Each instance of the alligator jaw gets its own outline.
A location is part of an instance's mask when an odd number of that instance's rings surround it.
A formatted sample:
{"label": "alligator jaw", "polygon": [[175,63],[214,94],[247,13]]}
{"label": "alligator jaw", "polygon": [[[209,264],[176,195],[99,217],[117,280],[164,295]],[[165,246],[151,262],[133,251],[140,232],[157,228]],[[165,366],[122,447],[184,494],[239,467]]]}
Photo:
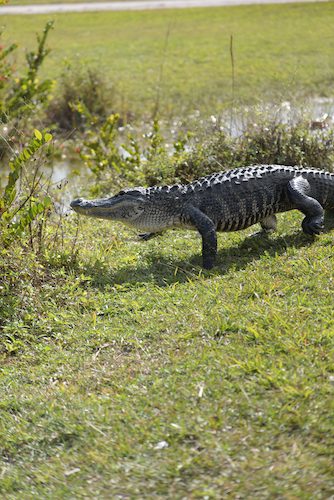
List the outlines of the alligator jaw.
{"label": "alligator jaw", "polygon": [[73,200],[70,205],[73,210],[80,214],[88,216],[100,218],[113,219],[113,214],[115,211],[115,207],[119,204],[121,200],[117,200],[117,196],[112,198],[108,198],[93,200],[87,200],[80,198]]}

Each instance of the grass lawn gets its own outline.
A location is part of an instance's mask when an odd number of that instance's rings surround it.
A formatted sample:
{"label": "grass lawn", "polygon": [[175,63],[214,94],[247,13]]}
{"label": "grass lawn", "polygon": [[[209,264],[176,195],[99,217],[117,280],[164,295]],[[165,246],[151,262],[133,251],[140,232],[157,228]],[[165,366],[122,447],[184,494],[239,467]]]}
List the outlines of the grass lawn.
{"label": "grass lawn", "polygon": [[[333,234],[324,234],[313,243],[300,233],[300,215],[292,213],[280,216],[279,233],[266,241],[246,238],[252,231],[220,235],[218,267],[211,272],[200,271],[200,241],[194,233],[172,232],[147,243],[137,242],[131,232],[101,221],[82,220],[77,244],[80,251],[75,265],[67,263],[63,253],[71,251],[75,217],[64,223],[65,247],[42,265],[27,253],[17,249],[1,255],[1,264],[11,268],[12,279],[2,284],[7,293],[13,293],[13,317],[3,326],[2,343],[14,350],[12,356],[2,358],[0,384],[0,491],[3,498],[164,498],[330,498],[334,487],[332,460],[334,449],[333,405],[334,399]],[[20,309],[25,308],[25,317],[18,319]]]}
{"label": "grass lawn", "polygon": [[[334,37],[332,27],[334,16],[334,3],[251,6],[223,8],[194,9],[141,12],[113,12],[54,15],[55,27],[49,38],[49,45],[53,50],[45,63],[44,74],[57,78],[66,67],[65,60],[75,67],[81,64],[98,67],[115,86],[122,99],[122,106],[143,115],[154,107],[162,65],[161,111],[166,115],[183,113],[196,108],[212,113],[230,104],[232,96],[231,85],[230,38],[233,34],[235,69],[235,100],[245,102],[257,102],[265,100],[286,100],[296,95],[332,95],[334,74]],[[6,40],[17,40],[22,48],[32,48],[35,44],[35,33],[40,31],[50,16],[37,15],[33,16],[2,16]],[[167,49],[164,55],[167,36]]]}

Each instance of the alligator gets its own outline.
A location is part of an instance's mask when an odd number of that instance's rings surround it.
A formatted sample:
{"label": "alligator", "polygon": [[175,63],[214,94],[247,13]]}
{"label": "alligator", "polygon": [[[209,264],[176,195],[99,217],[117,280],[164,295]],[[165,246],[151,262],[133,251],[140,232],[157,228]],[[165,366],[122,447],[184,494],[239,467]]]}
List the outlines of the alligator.
{"label": "alligator", "polygon": [[202,238],[202,256],[204,269],[211,269],[215,264],[217,253],[217,231],[235,231],[243,229],[260,222],[263,234],[276,231],[277,221],[275,214],[295,209],[300,210],[305,216],[302,222],[302,230],[309,235],[318,235],[324,230],[324,210],[334,210],[334,174],[316,169],[277,165],[255,165],[244,168],[239,168],[224,172],[214,173],[187,184],[177,184],[168,186],[139,187],[122,190],[114,196],[96,200],[74,199],[71,204],[72,209],[80,214],[105,219],[120,221],[145,232],[139,236],[147,240],[167,229],[179,227],[197,229]]}

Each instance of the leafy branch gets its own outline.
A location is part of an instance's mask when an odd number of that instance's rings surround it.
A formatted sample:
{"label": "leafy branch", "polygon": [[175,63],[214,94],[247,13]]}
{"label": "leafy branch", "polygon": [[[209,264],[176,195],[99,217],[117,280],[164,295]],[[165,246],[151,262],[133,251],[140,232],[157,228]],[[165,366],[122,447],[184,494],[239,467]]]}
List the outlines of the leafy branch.
{"label": "leafy branch", "polygon": [[19,203],[18,198],[18,189],[19,181],[23,169],[26,164],[33,159],[36,154],[43,146],[51,141],[52,135],[48,133],[42,134],[39,130],[35,129],[34,136],[29,142],[27,146],[9,163],[10,173],[9,172],[7,183],[0,198],[0,224],[3,230],[7,230],[11,234],[19,234],[40,214],[51,205],[51,200],[49,196],[45,196],[42,200],[34,195],[40,183],[40,178],[31,183],[29,193]]}
{"label": "leafy branch", "polygon": [[0,68],[1,72],[0,83],[0,90],[4,94],[0,100],[0,121],[6,123],[11,119],[16,118],[20,118],[39,104],[45,102],[53,85],[53,81],[49,79],[44,80],[39,84],[37,76],[45,57],[49,54],[50,50],[46,48],[46,43],[49,32],[53,27],[53,21],[48,21],[45,26],[41,36],[37,34],[37,40],[38,44],[36,52],[32,51],[26,54],[27,67],[26,74],[18,78],[14,78],[14,69],[8,61],[8,57],[13,51],[17,49],[17,45],[13,44],[6,48],[0,51]]}

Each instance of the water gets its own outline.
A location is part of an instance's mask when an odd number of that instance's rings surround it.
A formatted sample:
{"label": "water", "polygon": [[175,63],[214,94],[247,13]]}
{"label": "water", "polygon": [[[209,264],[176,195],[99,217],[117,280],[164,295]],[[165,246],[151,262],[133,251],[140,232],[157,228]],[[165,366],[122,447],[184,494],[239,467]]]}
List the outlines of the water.
{"label": "water", "polygon": [[[296,104],[290,101],[283,101],[277,104],[270,103],[257,106],[245,106],[240,109],[232,109],[224,113],[220,118],[219,122],[224,124],[223,129],[229,133],[233,138],[241,136],[247,127],[251,124],[261,123],[265,120],[288,125],[292,125],[302,121],[308,123],[310,130],[318,130],[333,127],[334,121],[334,98],[318,98],[306,99],[302,105],[300,101]],[[217,121],[217,117],[211,117],[212,121]]]}
{"label": "water", "polygon": [[63,157],[61,160],[55,161],[52,167],[48,167],[45,169],[45,173],[50,179],[52,185],[55,191],[59,190],[57,198],[58,200],[56,207],[57,211],[64,213],[70,212],[70,203],[74,198],[79,196],[83,191],[87,191],[87,182],[91,173],[83,163],[73,160],[69,160]]}

